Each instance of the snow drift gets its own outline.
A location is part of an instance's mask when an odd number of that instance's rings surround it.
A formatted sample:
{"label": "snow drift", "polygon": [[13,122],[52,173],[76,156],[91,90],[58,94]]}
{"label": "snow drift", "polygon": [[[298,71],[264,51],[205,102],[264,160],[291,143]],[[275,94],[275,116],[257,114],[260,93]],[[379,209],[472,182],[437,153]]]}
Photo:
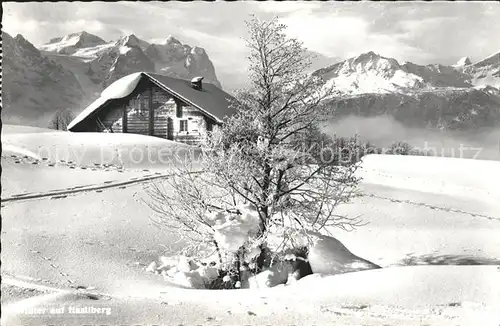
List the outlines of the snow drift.
{"label": "snow drift", "polygon": [[39,161],[40,157],[38,155],[29,150],[12,145],[8,144],[6,144],[2,146],[2,154],[7,155],[7,154],[19,156],[24,156],[32,158]]}
{"label": "snow drift", "polygon": [[110,165],[127,168],[158,170],[165,171],[178,157],[183,158],[193,150],[191,146],[156,137],[134,134],[112,133],[96,133],[49,132],[45,133],[8,134],[2,136],[2,142],[4,146],[9,146],[17,152],[21,151],[34,153],[38,157],[54,162],[65,161],[71,161],[80,166],[91,166],[95,164]]}

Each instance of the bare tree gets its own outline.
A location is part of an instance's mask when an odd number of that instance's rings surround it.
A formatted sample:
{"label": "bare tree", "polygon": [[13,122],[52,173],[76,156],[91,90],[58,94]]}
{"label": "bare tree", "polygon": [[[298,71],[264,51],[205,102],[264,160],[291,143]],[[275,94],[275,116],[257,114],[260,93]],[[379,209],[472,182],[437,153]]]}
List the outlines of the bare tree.
{"label": "bare tree", "polygon": [[52,129],[61,130],[67,130],[67,128],[70,123],[75,117],[73,113],[70,110],[66,109],[59,109],[54,115],[52,119],[50,120],[48,128]]}
{"label": "bare tree", "polygon": [[[199,173],[194,174],[193,156],[189,157],[186,164],[176,168],[173,177],[165,181],[166,186],[154,185],[150,190],[152,200],[150,204],[157,214],[159,224],[180,230],[196,242],[216,245],[214,225],[209,215],[223,212],[240,213],[236,207],[241,203],[251,203],[257,210],[260,222],[258,232],[252,236],[250,243],[238,249],[237,262],[253,247],[258,246],[264,252],[268,235],[276,230],[317,231],[333,226],[348,230],[362,224],[358,217],[347,217],[336,214],[336,207],[340,204],[349,201],[355,193],[358,180],[355,176],[356,165],[349,161],[343,164],[327,155],[329,148],[312,151],[305,139],[330,113],[324,100],[335,95],[334,91],[326,86],[323,80],[305,73],[311,62],[299,40],[285,36],[286,26],[276,20],[262,21],[254,18],[247,22],[250,38],[246,41],[250,50],[249,65],[250,90],[240,91],[232,104],[238,114],[226,119],[222,127],[209,136],[196,162]],[[262,253],[256,263],[258,268],[262,267],[265,258]]]}

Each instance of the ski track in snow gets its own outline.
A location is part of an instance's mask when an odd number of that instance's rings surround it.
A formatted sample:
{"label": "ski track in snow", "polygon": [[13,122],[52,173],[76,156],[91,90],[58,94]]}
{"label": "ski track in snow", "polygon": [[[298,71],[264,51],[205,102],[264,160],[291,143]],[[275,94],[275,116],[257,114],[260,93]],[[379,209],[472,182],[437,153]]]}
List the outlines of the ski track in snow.
{"label": "ski track in snow", "polygon": [[[146,175],[139,177],[132,177],[128,180],[122,181],[113,180],[100,183],[83,185],[77,185],[67,188],[54,190],[43,192],[24,193],[14,194],[8,197],[1,198],[2,206],[4,206],[3,203],[24,201],[28,200],[48,198],[53,199],[61,199],[65,198],[69,195],[75,195],[79,193],[84,193],[93,191],[100,192],[106,189],[120,188],[126,186],[149,182],[160,179],[165,179],[172,175],[171,173],[152,172],[146,169],[139,170],[135,169],[124,169],[123,167],[107,165],[105,166],[92,166],[78,166],[79,168],[88,170],[95,169],[116,169],[120,172],[144,172]],[[27,164],[40,164],[43,162],[50,166],[54,167],[56,163],[36,159],[32,160],[26,156],[10,155],[10,158],[14,158],[16,163]],[[57,163],[57,165],[64,168],[74,169],[78,167],[70,164],[71,162],[62,161]],[[9,157],[3,155],[1,159],[8,159]]]}
{"label": "ski track in snow", "polygon": [[[101,192],[102,190],[118,188],[137,184],[150,182],[155,180],[169,178],[173,173],[162,173],[156,172],[153,174],[147,174],[142,177],[134,177],[124,181],[107,181],[99,184],[83,185],[79,185],[64,189],[60,189],[46,192],[16,194],[1,199],[2,203],[15,202],[37,199],[42,199],[46,198],[55,199],[63,199],[70,195],[76,195],[80,193],[93,192],[91,191]],[[484,218],[490,220],[496,220],[500,221],[500,217],[495,217],[478,213],[475,213],[449,207],[445,207],[419,202],[408,200],[398,199],[391,197],[382,196],[365,192],[357,196],[360,197],[368,197],[380,199],[396,203],[402,203],[410,205],[426,207],[432,210],[438,210]],[[150,172],[147,170],[140,170],[143,172]],[[67,165],[70,169],[75,167]],[[132,171],[130,168],[125,171]],[[379,172],[379,176],[384,174]]]}
{"label": "ski track in snow", "polygon": [[[88,192],[95,191],[99,192],[106,189],[110,189],[154,181],[155,180],[169,178],[173,174],[159,174],[157,171],[153,177],[149,175],[139,178],[132,178],[126,181],[110,182],[105,182],[100,184],[81,186],[75,186],[69,189],[58,190],[40,193],[30,194],[17,194],[1,199],[3,203],[24,201],[28,200],[48,198],[53,199],[63,199],[70,195],[75,195]],[[489,220],[496,220],[500,221],[500,218],[466,211],[458,209],[446,207],[442,207],[421,202],[416,202],[409,200],[404,200],[367,193],[363,193],[357,197],[370,197],[384,200],[396,203],[401,203],[418,206],[426,207],[430,209],[456,213],[478,217],[485,218]]]}
{"label": "ski track in snow", "polygon": [[[156,172],[154,176],[148,175],[138,178],[132,178],[126,181],[106,182],[100,184],[80,186],[75,186],[68,189],[64,189],[32,194],[27,193],[17,194],[1,199],[3,203],[24,201],[28,200],[49,198],[52,199],[63,199],[70,195],[76,195],[80,193],[92,192],[93,191],[100,192],[106,189],[111,189],[149,182],[170,177],[172,173],[162,174]],[[404,200],[367,193],[364,193],[357,196],[360,197],[368,197],[380,199],[396,203],[402,203],[410,205],[426,207],[432,210],[438,210],[483,218],[490,220],[496,220],[500,221],[500,218],[482,214],[469,212],[459,209],[447,207],[442,207],[421,202],[417,202],[409,200]]]}
{"label": "ski track in snow", "polygon": [[172,174],[159,174],[154,176],[149,175],[139,178],[132,178],[126,181],[110,182],[105,182],[101,184],[82,186],[75,186],[69,189],[59,190],[52,191],[32,194],[17,194],[6,198],[2,198],[2,203],[23,201],[27,200],[36,199],[48,198],[53,199],[61,199],[65,198],[69,195],[74,195],[80,193],[84,193],[94,191],[98,192],[105,189],[118,188],[139,183],[149,182],[154,180],[168,178]]}

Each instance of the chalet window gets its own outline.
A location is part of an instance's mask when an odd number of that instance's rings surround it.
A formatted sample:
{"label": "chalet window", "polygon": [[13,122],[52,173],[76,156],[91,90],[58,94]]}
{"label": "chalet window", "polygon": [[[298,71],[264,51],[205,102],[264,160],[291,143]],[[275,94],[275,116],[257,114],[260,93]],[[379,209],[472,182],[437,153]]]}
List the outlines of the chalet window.
{"label": "chalet window", "polygon": [[176,106],[176,117],[178,118],[182,118],[182,105],[179,103],[177,103]]}
{"label": "chalet window", "polygon": [[180,129],[179,127],[180,132],[187,132],[188,130],[188,120],[180,120]]}
{"label": "chalet window", "polygon": [[135,106],[134,104],[137,114],[139,114],[141,116],[145,116],[147,109],[145,99],[146,101],[145,97],[140,94],[138,94],[135,100]]}

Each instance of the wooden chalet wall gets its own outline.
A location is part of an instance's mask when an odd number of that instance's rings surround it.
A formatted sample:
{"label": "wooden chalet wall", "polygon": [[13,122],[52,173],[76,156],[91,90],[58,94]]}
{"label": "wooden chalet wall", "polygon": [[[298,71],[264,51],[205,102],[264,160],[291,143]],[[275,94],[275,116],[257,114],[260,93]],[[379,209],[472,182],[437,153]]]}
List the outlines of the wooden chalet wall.
{"label": "wooden chalet wall", "polygon": [[[194,107],[190,106],[145,78],[138,85],[135,91],[125,99],[115,100],[102,109],[100,113],[94,118],[94,129],[100,131],[132,133],[159,137],[191,144],[197,144],[202,140],[207,130],[212,130],[217,125],[214,121],[204,115],[201,111]],[[181,130],[181,120],[187,121],[187,130]]]}

